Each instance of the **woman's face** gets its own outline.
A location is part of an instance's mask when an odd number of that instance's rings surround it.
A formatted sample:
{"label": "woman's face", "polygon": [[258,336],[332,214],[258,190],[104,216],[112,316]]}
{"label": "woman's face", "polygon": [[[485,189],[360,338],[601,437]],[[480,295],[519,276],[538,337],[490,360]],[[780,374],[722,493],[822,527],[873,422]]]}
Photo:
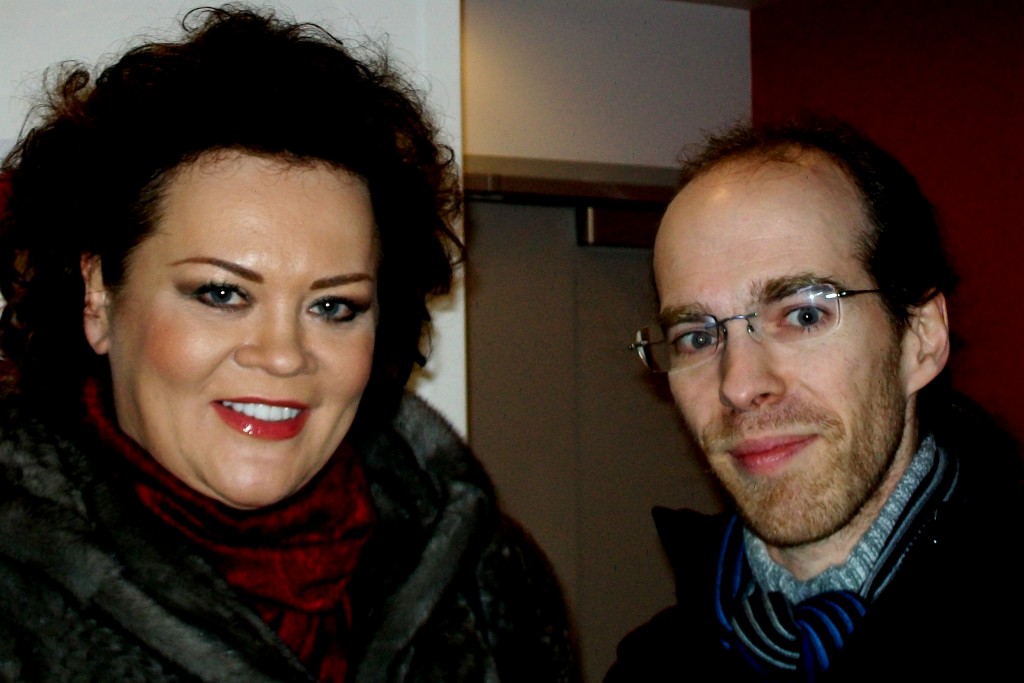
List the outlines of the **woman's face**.
{"label": "woman's face", "polygon": [[321,164],[302,165],[234,152],[222,152],[179,169],[168,184],[154,230],[130,256],[124,283],[116,292],[104,289],[98,261],[82,262],[87,284],[85,332],[96,353],[109,355],[118,425],[168,470],[195,490],[235,508],[252,509],[272,504],[297,491],[322,468],[349,430],[371,371],[376,325],[376,279],[378,260],[373,213],[366,184],[350,174]]}

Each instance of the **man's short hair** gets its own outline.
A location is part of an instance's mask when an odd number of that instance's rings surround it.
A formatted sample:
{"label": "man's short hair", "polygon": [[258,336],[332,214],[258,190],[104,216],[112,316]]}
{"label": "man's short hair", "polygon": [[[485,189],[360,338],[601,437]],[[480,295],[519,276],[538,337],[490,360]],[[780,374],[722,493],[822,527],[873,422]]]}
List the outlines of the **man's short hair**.
{"label": "man's short hair", "polygon": [[821,152],[840,168],[854,184],[860,194],[869,230],[859,237],[859,253],[863,266],[881,292],[888,310],[900,330],[906,324],[915,308],[939,293],[950,295],[957,281],[943,247],[938,223],[933,206],[923,194],[916,180],[901,163],[846,123],[827,119],[807,119],[800,121],[759,126],[744,124],[712,137],[696,154],[684,160],[680,188],[723,162],[742,159],[760,159],[768,161],[792,161],[805,152]]}

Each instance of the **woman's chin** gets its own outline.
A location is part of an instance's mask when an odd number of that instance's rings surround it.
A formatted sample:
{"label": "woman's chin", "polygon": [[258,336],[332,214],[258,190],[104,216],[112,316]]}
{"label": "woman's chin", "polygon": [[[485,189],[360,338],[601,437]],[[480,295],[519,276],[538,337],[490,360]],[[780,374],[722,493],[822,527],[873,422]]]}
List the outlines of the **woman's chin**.
{"label": "woman's chin", "polygon": [[270,483],[264,482],[253,483],[221,482],[217,482],[196,490],[224,505],[239,510],[256,510],[273,505],[287,498],[301,488],[302,484],[288,485],[277,482]]}

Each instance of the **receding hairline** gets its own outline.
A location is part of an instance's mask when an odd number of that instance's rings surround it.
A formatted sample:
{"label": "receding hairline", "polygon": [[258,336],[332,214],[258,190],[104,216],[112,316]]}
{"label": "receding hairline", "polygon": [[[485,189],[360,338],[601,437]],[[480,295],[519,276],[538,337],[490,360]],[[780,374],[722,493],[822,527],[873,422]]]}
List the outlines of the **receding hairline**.
{"label": "receding hairline", "polygon": [[692,185],[713,174],[738,170],[748,167],[751,179],[764,167],[790,164],[799,167],[829,169],[844,181],[845,188],[849,189],[859,208],[861,219],[861,232],[856,237],[858,258],[871,277],[867,262],[867,245],[877,228],[873,219],[869,199],[854,174],[844,160],[824,149],[796,141],[781,141],[769,145],[740,150],[727,154],[704,165],[685,176],[669,205],[669,209],[677,198]]}
{"label": "receding hairline", "polygon": [[766,147],[741,150],[727,154],[685,174],[676,192],[676,196],[696,181],[715,173],[746,166],[751,168],[751,174],[755,174],[759,169],[769,165],[790,164],[797,166],[811,167],[820,164],[836,171],[847,181],[858,197],[866,212],[866,200],[853,174],[843,161],[827,151],[820,148],[790,141],[786,141]]}

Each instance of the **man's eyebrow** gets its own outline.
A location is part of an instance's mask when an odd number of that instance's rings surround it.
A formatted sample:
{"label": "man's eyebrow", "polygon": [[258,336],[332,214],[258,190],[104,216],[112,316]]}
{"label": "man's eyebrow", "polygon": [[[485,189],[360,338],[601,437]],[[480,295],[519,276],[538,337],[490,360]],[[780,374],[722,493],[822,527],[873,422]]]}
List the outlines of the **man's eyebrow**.
{"label": "man's eyebrow", "polygon": [[[750,296],[753,306],[761,305],[778,301],[804,288],[818,285],[829,284],[840,290],[846,288],[835,278],[807,272],[756,281],[750,285]],[[663,308],[658,315],[658,323],[664,326],[670,326],[674,324],[699,320],[712,315],[708,305],[697,302]]]}
{"label": "man's eyebrow", "polygon": [[682,322],[690,322],[704,319],[710,315],[709,309],[706,305],[699,303],[690,303],[681,305],[666,307],[659,312],[657,320],[660,325],[667,327]]}
{"label": "man's eyebrow", "polygon": [[264,279],[262,275],[250,269],[228,261],[211,257],[190,257],[173,262],[171,265],[174,266],[190,263],[208,264],[229,271],[246,280],[258,283],[262,283]]}
{"label": "man's eyebrow", "polygon": [[843,286],[834,278],[807,272],[787,276],[758,281],[752,284],[750,290],[752,301],[761,304],[776,302],[804,288],[817,285],[830,284],[841,290]]}

